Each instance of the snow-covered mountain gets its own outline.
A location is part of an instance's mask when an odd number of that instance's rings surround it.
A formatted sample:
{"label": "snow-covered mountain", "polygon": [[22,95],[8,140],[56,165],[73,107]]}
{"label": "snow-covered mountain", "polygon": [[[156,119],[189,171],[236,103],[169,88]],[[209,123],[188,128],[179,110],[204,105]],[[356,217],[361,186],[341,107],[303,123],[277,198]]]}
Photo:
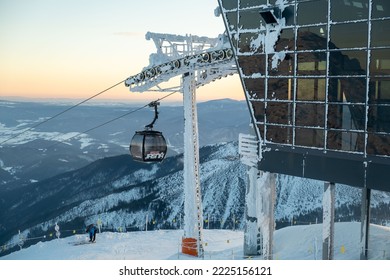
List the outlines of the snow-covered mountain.
{"label": "snow-covered mountain", "polygon": [[[144,104],[111,103],[83,105],[61,114],[54,119],[50,118],[70,108],[72,104],[68,103],[44,103],[4,101],[0,100],[0,144],[0,168],[0,188],[12,188],[38,181],[69,171],[78,169],[101,158],[128,153],[128,148],[131,138],[137,130],[141,130],[152,121],[154,113],[150,108],[140,109]],[[248,132],[249,113],[245,102],[226,99],[198,103],[200,146],[218,143],[222,141],[236,141],[240,132]],[[179,105],[167,105],[162,102],[159,108],[159,118],[155,125],[155,129],[162,131],[169,145],[169,151],[168,156],[180,154],[183,150],[183,107]],[[116,120],[100,127],[92,129],[115,119]]]}
{"label": "snow-covered mountain", "polygon": [[[121,231],[153,229],[176,229],[181,228],[183,213],[183,155],[170,157],[159,164],[143,164],[134,162],[128,154],[102,159],[76,171],[68,172],[12,191],[2,192],[0,222],[1,220],[0,245],[9,242],[17,244],[19,237],[16,233],[20,230],[24,239],[53,233],[54,224],[58,223],[64,231],[62,235],[71,235],[74,231],[82,232],[85,224],[101,222],[105,230]],[[204,214],[204,228],[225,229],[243,228],[245,189],[247,178],[247,169],[239,161],[237,141],[203,147],[200,151],[201,165],[200,169]],[[321,209],[323,182],[278,175],[276,221],[277,228],[294,223],[295,225],[321,222],[322,214]],[[336,198],[337,204],[336,221],[360,220],[360,191],[356,188],[338,185]],[[389,223],[390,194],[375,192],[373,199],[373,217],[376,223]],[[383,212],[374,213],[379,205],[385,205]]]}

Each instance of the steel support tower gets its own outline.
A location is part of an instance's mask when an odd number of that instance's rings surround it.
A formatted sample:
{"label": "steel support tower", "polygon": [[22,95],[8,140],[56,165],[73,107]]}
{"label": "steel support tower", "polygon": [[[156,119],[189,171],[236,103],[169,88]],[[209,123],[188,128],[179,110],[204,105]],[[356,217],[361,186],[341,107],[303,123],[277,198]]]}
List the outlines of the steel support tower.
{"label": "steel support tower", "polygon": [[[199,169],[199,142],[196,97],[196,88],[226,76],[235,74],[237,70],[230,44],[225,36],[221,35],[217,38],[202,37],[189,35],[185,36],[147,32],[146,40],[153,40],[157,49],[156,53],[150,55],[150,64],[139,73],[128,78],[124,83],[134,92],[156,91],[163,92],[173,92],[180,91],[183,95],[184,119],[184,203],[184,235],[182,241],[182,253],[203,257],[203,243],[202,239],[203,219],[203,214],[201,189]],[[181,76],[180,84],[164,88],[163,83],[177,76]]]}

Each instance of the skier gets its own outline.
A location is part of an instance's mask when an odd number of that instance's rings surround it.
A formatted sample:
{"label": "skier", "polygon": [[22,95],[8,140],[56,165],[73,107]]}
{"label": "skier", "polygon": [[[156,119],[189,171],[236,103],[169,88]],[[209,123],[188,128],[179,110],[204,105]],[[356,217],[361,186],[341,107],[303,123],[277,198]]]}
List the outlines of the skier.
{"label": "skier", "polygon": [[86,233],[89,233],[89,238],[90,238],[89,242],[95,242],[97,230],[96,226],[93,224],[89,224],[91,225],[88,225],[86,229]]}

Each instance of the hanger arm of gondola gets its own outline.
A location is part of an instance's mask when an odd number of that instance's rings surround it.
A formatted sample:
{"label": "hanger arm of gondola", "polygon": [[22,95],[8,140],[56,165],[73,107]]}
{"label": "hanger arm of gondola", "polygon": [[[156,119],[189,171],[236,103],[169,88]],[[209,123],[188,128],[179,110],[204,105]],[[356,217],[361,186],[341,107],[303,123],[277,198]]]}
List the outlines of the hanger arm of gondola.
{"label": "hanger arm of gondola", "polygon": [[158,118],[158,110],[157,106],[161,104],[160,103],[156,101],[152,101],[154,102],[149,103],[149,107],[154,107],[154,111],[155,113],[153,121],[149,124],[144,127],[148,129],[153,129],[153,126],[156,121]]}

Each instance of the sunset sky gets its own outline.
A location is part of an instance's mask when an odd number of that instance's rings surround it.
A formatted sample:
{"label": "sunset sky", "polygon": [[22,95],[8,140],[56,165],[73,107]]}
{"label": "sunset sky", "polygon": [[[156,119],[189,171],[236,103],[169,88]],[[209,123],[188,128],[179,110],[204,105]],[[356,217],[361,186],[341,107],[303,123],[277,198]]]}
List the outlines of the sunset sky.
{"label": "sunset sky", "polygon": [[[214,16],[214,10],[218,5],[216,0],[185,1],[181,0],[111,0],[0,0],[0,99],[11,96],[33,98],[73,98],[82,99],[87,98],[139,72],[149,64],[149,54],[156,51],[153,42],[145,39],[146,32],[166,33],[182,35],[188,34],[215,37],[224,32],[223,20]],[[236,75],[200,88],[197,92],[198,100],[229,98],[243,100],[244,97],[238,76]],[[99,97],[106,99],[119,99],[140,100],[155,99],[165,95],[161,93],[132,93],[123,84]],[[181,99],[181,95],[177,93],[169,99]]]}

